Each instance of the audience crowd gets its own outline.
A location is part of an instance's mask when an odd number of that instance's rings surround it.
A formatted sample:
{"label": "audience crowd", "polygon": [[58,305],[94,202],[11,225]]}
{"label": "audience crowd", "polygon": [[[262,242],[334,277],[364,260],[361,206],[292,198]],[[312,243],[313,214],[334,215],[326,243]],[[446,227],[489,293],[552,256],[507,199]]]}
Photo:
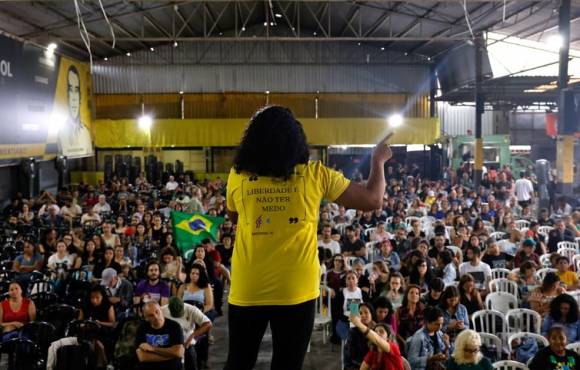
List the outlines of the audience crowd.
{"label": "audience crowd", "polygon": [[[547,208],[539,208],[533,178],[526,173],[513,175],[508,167],[488,171],[477,189],[473,185],[468,164],[456,172],[444,171],[443,180],[425,180],[414,166],[407,175],[405,167],[390,161],[386,173],[387,184],[382,209],[364,213],[331,203],[321,203],[318,227],[321,291],[316,322],[330,327],[330,342],[340,347],[342,369],[401,369],[407,364],[412,369],[490,369],[494,362],[507,359],[541,365],[543,369],[580,369],[580,357],[567,346],[580,342],[580,324],[578,312],[580,214],[563,197]],[[220,318],[228,284],[237,226],[227,219],[220,225],[217,240],[204,239],[187,260],[175,243],[170,217],[172,210],[226,217],[225,182],[220,180],[197,182],[183,175],[166,175],[164,183],[151,185],[143,173],[133,181],[115,178],[94,186],[83,184],[61,188],[56,194],[46,191],[28,200],[17,194],[2,210],[0,286],[4,295],[0,307],[3,347],[30,345],[35,349],[26,359],[14,359],[12,354],[9,361],[44,361],[45,368],[74,368],[76,359],[89,357],[95,368],[191,369],[207,367],[212,341],[212,324]]]}

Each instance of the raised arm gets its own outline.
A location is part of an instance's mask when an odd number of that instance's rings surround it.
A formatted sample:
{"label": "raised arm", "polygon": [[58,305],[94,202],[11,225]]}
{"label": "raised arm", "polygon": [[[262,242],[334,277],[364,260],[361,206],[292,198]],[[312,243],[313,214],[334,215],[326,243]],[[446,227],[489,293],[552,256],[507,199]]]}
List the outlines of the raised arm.
{"label": "raised arm", "polygon": [[343,205],[348,208],[358,209],[368,211],[381,208],[385,190],[385,184],[384,165],[392,156],[392,152],[390,147],[387,142],[394,133],[390,133],[376,146],[373,152],[371,160],[371,165],[369,178],[365,186],[357,183],[351,182],[343,194],[335,201],[339,204]]}

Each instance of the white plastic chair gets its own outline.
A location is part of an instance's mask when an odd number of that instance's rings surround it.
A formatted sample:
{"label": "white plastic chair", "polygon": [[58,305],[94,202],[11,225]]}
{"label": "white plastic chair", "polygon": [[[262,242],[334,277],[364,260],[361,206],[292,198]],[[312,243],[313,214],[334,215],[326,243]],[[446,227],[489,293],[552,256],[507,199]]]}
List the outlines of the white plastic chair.
{"label": "white plastic chair", "polygon": [[370,262],[370,263],[374,262],[375,254],[377,253],[378,249],[374,247],[375,242],[367,242],[366,244],[365,242],[366,254],[366,260]]}
{"label": "white plastic chair", "polygon": [[557,253],[561,255],[562,256],[567,257],[569,262],[572,262],[574,257],[578,252],[575,248],[571,248],[563,247],[562,248],[558,248]]}
{"label": "white plastic chair", "polygon": [[341,235],[345,235],[345,230],[347,226],[348,225],[343,223],[341,224],[336,224],[335,227],[337,230]]}
{"label": "white plastic chair", "polygon": [[573,351],[579,354],[580,354],[580,342],[575,342],[577,343],[571,343],[566,346],[566,349]]}
{"label": "white plastic chair", "polygon": [[373,267],[373,263],[367,263],[364,267],[364,275],[369,276],[372,272]]}
{"label": "white plastic chair", "polygon": [[446,248],[450,249],[453,253],[453,257],[456,257],[458,253],[459,254],[462,255],[462,252],[460,248],[456,246],[446,246]]}
{"label": "white plastic chair", "polygon": [[345,264],[349,270],[352,269],[352,266],[354,262],[358,259],[360,258],[358,257],[356,257],[350,256],[345,258]]}
{"label": "white plastic chair", "polygon": [[576,237],[575,240],[575,241],[578,247],[579,246],[580,248],[580,237]]}
{"label": "white plastic chair", "polygon": [[516,276],[519,277],[520,275],[520,268],[515,268],[511,270],[511,274]]}
{"label": "white plastic chair", "polygon": [[494,238],[496,241],[499,240],[503,239],[506,234],[505,232],[497,231],[490,233],[490,238]]}
{"label": "white plastic chair", "polygon": [[503,278],[504,279],[508,278],[509,275],[511,271],[509,269],[501,268],[493,268],[495,269],[491,269],[491,275],[492,279],[499,279]]}
{"label": "white plastic chair", "polygon": [[575,269],[576,272],[580,271],[579,268],[580,258],[580,254],[578,254],[574,256],[572,260],[572,264]]}
{"label": "white plastic chair", "polygon": [[557,269],[551,268],[544,268],[537,270],[537,274],[540,280],[543,281],[544,278],[548,272],[557,272]]}
{"label": "white plastic chair", "polygon": [[577,243],[576,242],[566,241],[562,241],[557,243],[557,249],[558,251],[562,249],[571,249],[578,253],[580,253],[580,248],[579,248]]}
{"label": "white plastic chair", "polygon": [[391,217],[387,217],[385,222],[387,223],[385,224],[391,224],[393,219],[392,215]]}
{"label": "white plastic chair", "polygon": [[502,341],[498,336],[493,334],[480,332],[479,335],[480,336],[482,345],[489,347],[495,347],[496,351],[496,358],[490,360],[495,361],[501,359],[502,353]]}
{"label": "white plastic chair", "polygon": [[541,267],[546,268],[550,268],[551,266],[550,258],[550,254],[544,254],[540,256],[540,259]]}
{"label": "white plastic chair", "polygon": [[499,337],[503,333],[507,330],[505,324],[506,324],[505,315],[501,312],[487,309],[483,309],[475,312],[472,316],[471,320],[472,322],[472,328],[480,333],[486,333],[495,335]]}
{"label": "white plastic chair", "polygon": [[411,226],[412,222],[415,221],[421,221],[420,217],[410,216],[405,218],[405,223],[407,226]]}
{"label": "white plastic chair", "polygon": [[565,293],[571,296],[580,304],[580,292],[579,290],[576,290],[572,291],[568,291]]}
{"label": "white plastic chair", "polygon": [[454,232],[454,227],[452,226],[445,226],[446,234],[446,238],[450,239],[453,234]]}
{"label": "white plastic chair", "polygon": [[528,337],[530,337],[534,339],[538,342],[546,347],[549,346],[549,341],[543,336],[539,334],[527,332],[521,332],[510,335],[508,339],[508,344],[507,342],[509,356],[511,357],[512,352],[513,350],[512,346],[512,342],[516,340]]}
{"label": "white plastic chair", "polygon": [[495,292],[487,294],[485,301],[485,305],[487,309],[496,310],[503,313],[505,315],[509,310],[513,309],[518,308],[518,301],[517,297],[512,294],[505,292]]}
{"label": "white plastic chair", "polygon": [[529,228],[525,227],[521,229],[520,230],[521,235],[525,238],[527,233],[529,230]]}
{"label": "white plastic chair", "polygon": [[349,209],[347,210],[346,210],[345,214],[351,221],[356,215],[357,209]]}
{"label": "white plastic chair", "polygon": [[364,230],[364,233],[366,240],[370,240],[370,236],[376,231],[376,229],[375,227],[371,227]]}
{"label": "white plastic chair", "polygon": [[[331,305],[331,288],[324,286],[319,287],[321,291],[317,303],[317,308],[314,323],[314,328],[322,328],[322,336],[323,344],[326,344],[326,339],[331,336],[332,330]],[[327,297],[323,297],[323,293],[324,291]],[[323,304],[326,303],[326,306]]]}
{"label": "white plastic chair", "polygon": [[530,221],[526,220],[517,220],[514,222],[517,229],[529,228],[530,224]]}
{"label": "white plastic chair", "polygon": [[519,308],[517,309],[513,309],[508,311],[506,315],[506,321],[508,332],[512,333],[525,332],[541,334],[541,322],[542,320],[540,314],[530,309]]}
{"label": "white plastic chair", "polygon": [[538,229],[538,233],[543,234],[545,234],[545,236],[549,235],[549,232],[554,229],[552,226],[540,226]]}
{"label": "white plastic chair", "polygon": [[[507,278],[499,278],[491,280],[489,284],[490,292],[505,292],[511,294],[517,298],[518,294],[518,286],[516,282],[507,279]],[[510,270],[506,270],[509,274]]]}
{"label": "white plastic chair", "polygon": [[515,361],[507,360],[503,360],[505,361],[499,361],[492,364],[494,370],[529,370],[528,366],[519,362]]}
{"label": "white plastic chair", "polygon": [[493,234],[495,232],[495,228],[494,227],[490,225],[486,225],[485,227],[484,225],[484,228],[488,234]]}

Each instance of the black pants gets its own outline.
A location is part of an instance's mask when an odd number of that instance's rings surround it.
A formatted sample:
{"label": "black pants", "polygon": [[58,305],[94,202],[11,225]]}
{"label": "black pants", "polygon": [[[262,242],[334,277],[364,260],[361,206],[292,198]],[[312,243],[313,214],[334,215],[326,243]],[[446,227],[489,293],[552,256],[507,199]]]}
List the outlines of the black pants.
{"label": "black pants", "polygon": [[199,368],[197,363],[197,359],[196,350],[194,346],[193,345],[186,349],[185,348],[184,359],[184,369],[187,370],[195,370]]}
{"label": "black pants", "polygon": [[229,351],[227,363],[224,370],[252,370],[256,362],[260,345],[268,323],[270,323],[273,345],[273,353],[271,365],[271,370],[300,370],[309,344],[314,322],[315,310],[315,299],[301,304],[284,306],[259,306],[243,307],[229,304],[228,324],[229,328]]}

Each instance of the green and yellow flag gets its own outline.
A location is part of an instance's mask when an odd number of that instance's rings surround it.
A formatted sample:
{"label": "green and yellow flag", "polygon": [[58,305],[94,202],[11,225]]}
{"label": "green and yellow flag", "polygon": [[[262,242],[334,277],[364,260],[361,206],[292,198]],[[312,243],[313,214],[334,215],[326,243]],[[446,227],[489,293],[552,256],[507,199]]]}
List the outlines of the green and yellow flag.
{"label": "green and yellow flag", "polygon": [[185,259],[189,259],[192,252],[193,247],[201,243],[204,238],[210,238],[217,242],[219,225],[224,222],[224,218],[220,217],[214,217],[205,215],[198,213],[192,213],[194,214],[172,211],[171,216],[173,231],[177,246],[180,250]]}

